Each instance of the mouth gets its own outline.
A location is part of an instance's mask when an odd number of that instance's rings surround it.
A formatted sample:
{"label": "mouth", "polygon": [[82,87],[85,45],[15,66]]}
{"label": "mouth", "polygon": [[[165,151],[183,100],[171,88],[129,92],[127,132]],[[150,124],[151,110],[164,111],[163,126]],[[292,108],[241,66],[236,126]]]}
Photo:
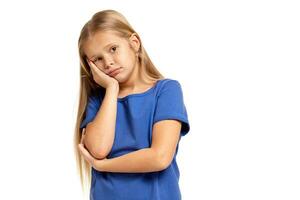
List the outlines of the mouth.
{"label": "mouth", "polygon": [[117,75],[120,71],[121,68],[118,68],[114,70],[107,75],[112,76],[113,76]]}

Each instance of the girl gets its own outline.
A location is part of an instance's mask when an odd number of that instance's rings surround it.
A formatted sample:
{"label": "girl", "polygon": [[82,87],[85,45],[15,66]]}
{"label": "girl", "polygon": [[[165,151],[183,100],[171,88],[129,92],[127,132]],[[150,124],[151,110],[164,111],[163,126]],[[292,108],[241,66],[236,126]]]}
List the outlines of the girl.
{"label": "girl", "polygon": [[[87,186],[92,200],[176,200],[181,199],[181,195],[178,182],[180,173],[176,161],[178,146],[181,137],[188,133],[190,128],[180,83],[176,80],[164,78],[154,66],[142,45],[140,38],[122,14],[113,10],[104,10],[93,15],[91,19],[86,23],[81,31],[78,43],[81,75],[80,86],[80,99],[74,140],[77,160],[82,186]],[[87,180],[86,185],[83,179]]]}

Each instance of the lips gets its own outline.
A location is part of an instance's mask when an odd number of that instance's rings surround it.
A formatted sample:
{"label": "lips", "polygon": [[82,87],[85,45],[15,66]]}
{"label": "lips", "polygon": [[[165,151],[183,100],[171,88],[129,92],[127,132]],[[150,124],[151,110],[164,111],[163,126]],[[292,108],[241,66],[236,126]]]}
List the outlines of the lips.
{"label": "lips", "polygon": [[109,76],[114,75],[115,72],[121,68],[117,68],[117,69],[112,70],[114,71],[109,72],[108,76],[109,74]]}

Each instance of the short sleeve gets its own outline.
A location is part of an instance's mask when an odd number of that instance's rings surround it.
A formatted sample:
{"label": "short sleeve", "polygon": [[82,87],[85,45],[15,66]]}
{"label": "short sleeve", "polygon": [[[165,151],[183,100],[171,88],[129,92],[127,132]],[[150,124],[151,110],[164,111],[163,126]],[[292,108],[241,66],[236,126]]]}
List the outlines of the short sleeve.
{"label": "short sleeve", "polygon": [[154,119],[153,124],[158,121],[163,120],[170,119],[174,119],[178,120],[182,122],[181,135],[182,136],[186,135],[189,132],[190,128],[187,112],[184,102],[183,94],[181,85],[180,84],[177,80],[170,80],[166,82],[165,82],[161,89],[157,98],[157,102],[154,114]]}
{"label": "short sleeve", "polygon": [[88,123],[92,121],[95,117],[100,107],[100,105],[102,101],[101,95],[93,95],[88,98],[88,101],[85,113],[85,117],[83,121],[81,122],[80,129],[85,128]]}

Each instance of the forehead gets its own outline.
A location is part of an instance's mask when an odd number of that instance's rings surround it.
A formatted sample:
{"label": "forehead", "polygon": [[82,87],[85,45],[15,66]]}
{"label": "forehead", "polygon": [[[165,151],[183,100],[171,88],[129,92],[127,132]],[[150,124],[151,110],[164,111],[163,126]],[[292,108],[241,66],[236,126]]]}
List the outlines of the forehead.
{"label": "forehead", "polygon": [[100,53],[105,50],[106,46],[111,43],[118,44],[126,42],[127,41],[123,38],[117,35],[115,32],[111,31],[99,31],[92,36],[86,41],[84,46],[84,50],[87,56],[90,57],[94,56],[94,54],[96,54]]}

